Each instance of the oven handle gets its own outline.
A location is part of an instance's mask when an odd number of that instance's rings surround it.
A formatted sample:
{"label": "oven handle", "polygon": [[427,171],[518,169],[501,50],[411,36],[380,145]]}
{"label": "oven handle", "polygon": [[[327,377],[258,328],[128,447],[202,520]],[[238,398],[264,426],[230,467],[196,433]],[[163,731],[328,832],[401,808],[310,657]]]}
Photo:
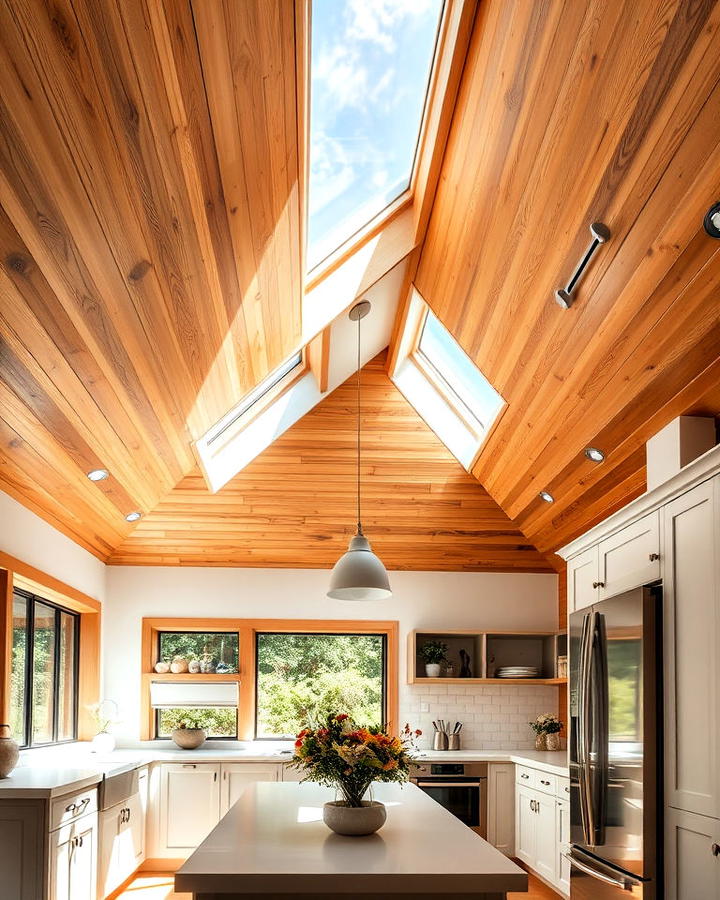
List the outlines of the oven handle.
{"label": "oven handle", "polygon": [[415,781],[416,786],[422,788],[427,787],[431,788],[436,787],[465,787],[470,788],[479,787],[484,778],[475,782],[458,782],[436,781],[427,782],[421,781]]}

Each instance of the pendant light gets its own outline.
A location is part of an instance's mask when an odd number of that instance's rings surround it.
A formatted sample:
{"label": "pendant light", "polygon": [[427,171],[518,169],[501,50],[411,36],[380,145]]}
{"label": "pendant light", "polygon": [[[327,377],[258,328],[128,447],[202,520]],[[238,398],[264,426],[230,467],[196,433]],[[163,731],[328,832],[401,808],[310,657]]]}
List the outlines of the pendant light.
{"label": "pendant light", "polygon": [[329,590],[326,595],[331,599],[358,601],[389,599],[392,595],[386,570],[378,557],[372,552],[370,544],[362,530],[360,507],[360,452],[361,448],[360,433],[360,384],[361,380],[360,371],[360,321],[369,313],[371,306],[370,302],[365,300],[358,303],[349,311],[349,318],[357,323],[357,531],[350,541],[348,550],[338,561],[332,571]]}

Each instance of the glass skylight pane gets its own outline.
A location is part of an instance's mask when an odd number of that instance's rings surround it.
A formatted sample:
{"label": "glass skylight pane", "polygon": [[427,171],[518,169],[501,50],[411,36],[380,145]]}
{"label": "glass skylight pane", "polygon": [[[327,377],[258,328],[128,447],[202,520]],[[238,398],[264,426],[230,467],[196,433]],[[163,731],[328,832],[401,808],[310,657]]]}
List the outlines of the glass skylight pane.
{"label": "glass skylight pane", "polygon": [[219,422],[207,440],[208,445],[216,440],[269,391],[302,362],[302,351],[298,351],[267,376],[253,389],[245,395],[237,406]]}
{"label": "glass skylight pane", "polygon": [[315,267],[409,187],[432,66],[443,0],[312,0],[310,100],[309,201],[307,261],[308,270]]}
{"label": "glass skylight pane", "polygon": [[486,430],[490,426],[504,404],[503,399],[487,380],[433,313],[428,310],[419,343],[419,350],[431,364],[449,388],[478,420]]}

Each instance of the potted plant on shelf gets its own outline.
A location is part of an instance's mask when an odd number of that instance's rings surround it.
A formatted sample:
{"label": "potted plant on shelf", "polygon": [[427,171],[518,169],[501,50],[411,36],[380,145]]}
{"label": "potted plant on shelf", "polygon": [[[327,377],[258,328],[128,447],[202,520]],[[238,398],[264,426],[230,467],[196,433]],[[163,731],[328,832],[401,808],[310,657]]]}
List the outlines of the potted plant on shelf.
{"label": "potted plant on shelf", "polygon": [[436,640],[434,641],[426,641],[420,648],[419,652],[425,663],[425,672],[428,677],[440,677],[441,671],[441,665],[447,658],[448,645],[442,641]]}
{"label": "potted plant on shelf", "polygon": [[203,727],[200,719],[190,714],[182,717],[178,722],[177,726],[172,733],[172,739],[181,749],[192,750],[196,749],[204,743],[207,737],[207,732]]}
{"label": "potted plant on shelf", "polygon": [[536,735],[535,742],[535,750],[550,750],[554,751],[560,749],[560,734],[563,724],[554,714],[547,713],[538,716],[533,722],[528,723]]}
{"label": "potted plant on shelf", "polygon": [[303,781],[309,780],[334,788],[342,795],[342,799],[324,803],[323,820],[330,829],[339,834],[357,836],[371,834],[381,828],[387,818],[384,804],[364,797],[374,782],[407,782],[411,762],[410,745],[412,738],[421,734],[419,730],[413,733],[407,724],[400,737],[393,737],[380,727],[361,728],[346,714],[332,714],[327,717],[325,726],[316,729],[306,728],[298,734],[291,766],[306,772]]}

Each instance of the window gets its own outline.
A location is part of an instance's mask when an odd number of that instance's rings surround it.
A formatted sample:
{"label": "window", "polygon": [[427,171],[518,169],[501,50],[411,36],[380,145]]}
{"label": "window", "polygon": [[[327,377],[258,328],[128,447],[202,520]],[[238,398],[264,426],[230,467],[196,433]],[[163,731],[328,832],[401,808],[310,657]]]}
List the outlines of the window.
{"label": "window", "polygon": [[307,724],[318,722],[331,712],[347,712],[361,725],[381,724],[387,719],[386,698],[386,638],[384,634],[266,633],[256,634],[256,663],[257,667],[256,738],[292,738]]}
{"label": "window", "polygon": [[170,738],[173,732],[182,722],[186,722],[186,727],[200,727],[206,730],[208,738],[219,739],[236,739],[238,734],[237,709],[225,708],[218,709],[203,707],[178,707],[174,708],[165,708],[156,710],[156,738]]}
{"label": "window", "polygon": [[428,308],[419,338],[417,351],[432,380],[460,415],[475,430],[481,433],[487,432],[504,405],[504,400],[483,375],[433,313]]}
{"label": "window", "polygon": [[313,0],[311,21],[310,124],[307,267],[312,270],[410,188],[443,8],[442,0],[367,3],[362,0]]}
{"label": "window", "polygon": [[79,616],[30,593],[15,589],[13,598],[12,649],[10,704],[10,722],[12,730],[24,747],[45,745],[75,740],[77,736]]}

